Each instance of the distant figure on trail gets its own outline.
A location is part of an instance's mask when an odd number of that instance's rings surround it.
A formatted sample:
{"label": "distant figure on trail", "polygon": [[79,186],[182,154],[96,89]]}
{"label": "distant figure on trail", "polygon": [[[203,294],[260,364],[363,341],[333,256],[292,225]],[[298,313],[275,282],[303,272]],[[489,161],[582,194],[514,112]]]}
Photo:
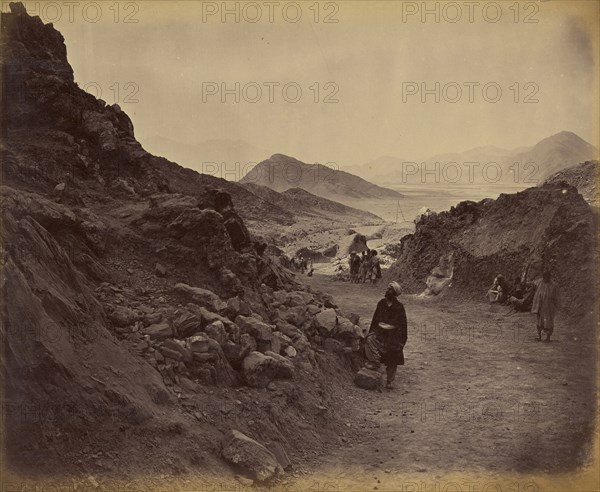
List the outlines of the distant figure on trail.
{"label": "distant figure on trail", "polygon": [[490,303],[504,303],[508,298],[509,293],[510,289],[508,284],[503,275],[499,274],[495,278],[492,286],[487,294],[489,299]]}
{"label": "distant figure on trail", "polygon": [[305,258],[301,256],[299,261],[300,263],[299,265],[300,271],[303,275],[305,272],[307,267],[307,263]]}
{"label": "distant figure on trail", "polygon": [[554,326],[554,318],[559,305],[559,297],[557,285],[552,281],[550,271],[546,270],[543,273],[542,279],[538,286],[534,296],[531,312],[537,314],[537,325],[538,336],[537,340],[541,341],[542,331],[546,332],[545,342],[551,342],[550,338],[553,332]]}
{"label": "distant figure on trail", "polygon": [[313,261],[311,258],[309,265],[309,269],[307,275],[307,276],[312,277],[313,275],[314,269],[313,265]]}
{"label": "distant figure on trail", "polygon": [[359,280],[360,282],[365,283],[367,276],[367,274],[370,269],[369,263],[370,261],[370,252],[368,249],[367,251],[363,251],[362,254],[361,262],[359,270]]}
{"label": "distant figure on trail", "polygon": [[374,286],[381,277],[382,277],[381,272],[380,260],[378,256],[377,250],[371,250],[370,269],[370,276],[371,282]]}
{"label": "distant figure on trail", "polygon": [[349,261],[350,275],[350,279],[351,283],[358,283],[359,279],[359,272],[361,264],[360,258],[355,251],[351,251]]}
{"label": "distant figure on trail", "polygon": [[385,297],[378,302],[370,327],[369,332],[365,340],[365,355],[368,361],[364,366],[372,370],[379,370],[381,364],[386,365],[386,373],[387,377],[386,388],[392,389],[398,365],[404,365],[403,349],[407,340],[407,320],[404,305],[396,299],[401,293],[401,286],[396,282],[391,282],[385,293]]}

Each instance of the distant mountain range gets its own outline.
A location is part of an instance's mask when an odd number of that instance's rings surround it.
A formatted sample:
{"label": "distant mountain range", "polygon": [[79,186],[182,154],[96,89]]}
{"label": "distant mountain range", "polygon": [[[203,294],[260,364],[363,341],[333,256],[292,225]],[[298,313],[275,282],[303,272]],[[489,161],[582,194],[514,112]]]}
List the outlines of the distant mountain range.
{"label": "distant mountain range", "polygon": [[544,139],[532,146],[512,149],[503,149],[492,145],[474,148],[461,153],[438,154],[425,159],[412,159],[383,156],[359,166],[346,167],[346,170],[377,183],[412,184],[433,184],[438,183],[445,184],[449,183],[510,184],[523,184],[532,186],[541,182],[547,177],[560,170],[590,160],[598,158],[598,149],[572,132],[563,131]]}
{"label": "distant mountain range", "polygon": [[[250,168],[261,160],[269,152],[242,140],[231,140],[223,139],[207,140],[192,144],[179,142],[162,136],[154,136],[142,140],[142,144],[147,151],[164,157],[179,164],[205,174],[209,174],[226,179],[236,181],[241,177],[241,170]],[[217,170],[213,164],[219,165]]]}
{"label": "distant mountain range", "polygon": [[362,199],[377,199],[381,198],[394,199],[404,196],[393,190],[376,185],[350,173],[318,164],[306,164],[294,158],[280,154],[274,154],[268,159],[261,162],[240,179],[240,183],[245,184],[251,183],[265,186],[279,192],[283,192],[292,188],[299,188],[321,197],[341,202]]}

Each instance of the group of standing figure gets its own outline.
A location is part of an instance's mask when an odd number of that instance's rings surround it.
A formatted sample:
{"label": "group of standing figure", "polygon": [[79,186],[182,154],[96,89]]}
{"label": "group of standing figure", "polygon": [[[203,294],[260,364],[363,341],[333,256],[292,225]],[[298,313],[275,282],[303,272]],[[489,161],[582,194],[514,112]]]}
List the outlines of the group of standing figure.
{"label": "group of standing figure", "polygon": [[355,251],[351,251],[349,259],[350,277],[350,281],[353,283],[364,283],[369,282],[375,285],[382,276],[381,271],[380,259],[376,250],[367,250],[362,252],[362,255],[358,255]]}

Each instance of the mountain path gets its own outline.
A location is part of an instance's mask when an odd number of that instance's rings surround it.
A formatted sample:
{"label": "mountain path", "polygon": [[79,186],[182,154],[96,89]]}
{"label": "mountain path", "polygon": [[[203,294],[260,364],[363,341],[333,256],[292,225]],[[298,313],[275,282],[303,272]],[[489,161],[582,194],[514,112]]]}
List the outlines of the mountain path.
{"label": "mountain path", "polygon": [[[394,389],[379,393],[356,388],[349,379],[347,404],[339,410],[347,426],[361,431],[354,441],[341,437],[339,448],[327,450],[303,481],[316,484],[319,490],[405,490],[412,490],[406,484],[443,479],[456,474],[474,476],[480,486],[493,482],[503,490],[543,490],[532,480],[500,484],[501,476],[573,470],[590,451],[585,436],[594,435],[590,426],[595,410],[593,328],[585,334],[585,327],[569,325],[568,321],[559,318],[552,343],[536,342],[535,317],[529,313],[509,314],[509,307],[489,305],[483,302],[421,299],[408,294],[400,298],[407,311],[409,336],[405,351],[406,365],[399,367]],[[359,285],[336,281],[331,277],[317,274],[305,280],[313,287],[332,294],[341,309],[369,319],[386,286]]]}

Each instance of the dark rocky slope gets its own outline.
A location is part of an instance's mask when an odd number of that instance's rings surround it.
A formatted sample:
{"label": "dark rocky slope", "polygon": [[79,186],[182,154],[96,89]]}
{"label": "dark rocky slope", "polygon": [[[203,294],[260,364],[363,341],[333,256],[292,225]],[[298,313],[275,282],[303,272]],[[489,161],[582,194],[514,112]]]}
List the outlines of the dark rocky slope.
{"label": "dark rocky slope", "polygon": [[[133,476],[142,474],[225,473],[220,440],[233,428],[258,441],[293,450],[292,460],[310,456],[326,442],[346,432],[336,418],[336,380],[350,379],[348,362],[359,334],[324,294],[308,292],[246,227],[244,219],[289,223],[294,217],[235,183],[199,174],[147,153],[135,139],[131,120],[117,105],[109,106],[76,87],[62,36],[51,26],[27,14],[22,4],[11,3],[11,13],[1,13],[2,123],[2,341],[1,362],[3,386],[5,472],[50,476]],[[282,472],[279,464],[258,470],[249,460],[240,470],[251,478],[264,479]],[[328,339],[341,356],[321,349]],[[273,454],[260,450],[267,462]],[[225,446],[236,444],[228,437]]]}

